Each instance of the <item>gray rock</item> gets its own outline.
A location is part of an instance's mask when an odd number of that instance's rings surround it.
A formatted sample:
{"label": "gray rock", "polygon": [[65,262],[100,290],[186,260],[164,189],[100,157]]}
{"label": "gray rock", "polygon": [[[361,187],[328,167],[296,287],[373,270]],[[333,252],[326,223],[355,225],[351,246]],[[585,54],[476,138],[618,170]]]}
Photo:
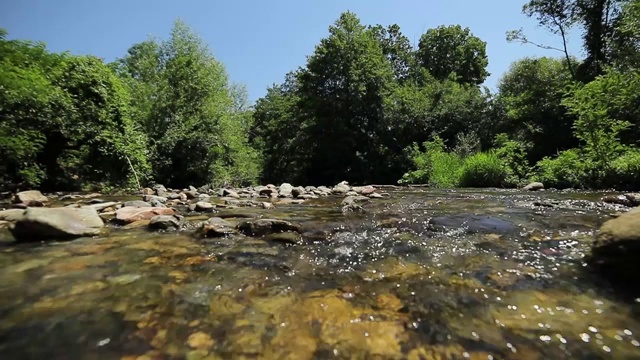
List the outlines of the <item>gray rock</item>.
{"label": "gray rock", "polygon": [[301,233],[301,227],[285,220],[271,219],[253,219],[244,221],[238,224],[237,228],[242,234],[252,236],[263,236],[269,234],[290,231]]}
{"label": "gray rock", "polygon": [[22,218],[17,221],[12,231],[13,234],[18,241],[33,241],[53,239],[59,239],[61,240],[86,236],[92,236],[99,235],[104,227],[104,223],[95,209],[87,208],[68,208],[29,208],[24,211]]}
{"label": "gray rock", "polygon": [[592,252],[588,260],[590,264],[599,268],[606,274],[612,276],[617,279],[631,279],[637,283],[637,278],[640,273],[640,238],[640,208],[634,208],[634,209],[604,223],[601,227],[592,246]]}
{"label": "gray rock", "polygon": [[291,184],[287,183],[282,183],[279,188],[278,193],[280,197],[291,197],[292,195],[293,187]]}
{"label": "gray rock", "polygon": [[166,187],[160,184],[156,185],[153,188],[154,191],[157,196],[161,196],[163,197],[167,195],[168,191]]}
{"label": "gray rock", "polygon": [[297,198],[298,199],[306,200],[311,199],[317,199],[318,197],[318,195],[312,194],[301,194],[303,195],[298,195]]}
{"label": "gray rock", "polygon": [[353,187],[352,190],[353,191],[360,195],[364,195],[366,196],[371,194],[375,192],[375,188],[373,186],[369,185],[367,186]]}
{"label": "gray rock", "polygon": [[193,192],[197,193],[197,189],[193,186],[189,186],[188,190],[191,192]]}
{"label": "gray rock", "polygon": [[30,190],[26,191],[18,192],[13,199],[13,203],[20,203],[29,204],[33,202],[37,202],[44,203],[50,200],[45,196],[38,190]]}
{"label": "gray rock", "polygon": [[535,191],[542,190],[544,189],[544,185],[540,182],[533,182],[523,187],[523,190],[528,191]]}
{"label": "gray rock", "polygon": [[238,199],[240,198],[240,195],[235,191],[228,189],[222,189],[222,196],[224,197],[228,197]]}
{"label": "gray rock", "polygon": [[25,210],[21,209],[10,209],[8,210],[0,211],[0,221],[16,222],[21,219],[23,218],[23,213],[24,215]]}
{"label": "gray rock", "polygon": [[195,204],[194,210],[200,212],[213,212],[215,209],[215,205],[208,202],[200,201]]}
{"label": "gray rock", "polygon": [[303,187],[299,186],[298,187],[294,187],[291,192],[292,196],[296,198],[297,198],[306,193],[306,191]]}
{"label": "gray rock", "polygon": [[[132,200],[134,201],[128,201],[124,202],[123,206],[128,207],[151,207],[153,206],[149,203],[144,201],[136,200]],[[151,198],[151,200],[154,200],[154,198]]]}
{"label": "gray rock", "polygon": [[629,207],[633,206],[632,203],[629,198],[628,198],[624,195],[608,195],[601,198],[601,201],[607,203],[612,204],[616,204]]}
{"label": "gray rock", "polygon": [[344,181],[334,186],[334,187],[331,191],[331,193],[336,194],[345,194],[351,190],[351,188],[346,181]]}
{"label": "gray rock", "polygon": [[379,198],[383,198],[384,196],[382,194],[374,192],[375,193],[371,193],[367,195],[368,197],[373,199],[376,198],[376,199]]}
{"label": "gray rock", "polygon": [[85,208],[91,208],[99,212],[105,209],[112,207],[114,207],[121,204],[118,202],[103,202],[105,203],[90,204],[92,205],[82,206]]}
{"label": "gray rock", "polygon": [[204,237],[221,237],[236,233],[236,231],[232,224],[219,217],[213,217],[203,224],[198,232],[199,236]]}
{"label": "gray rock", "polygon": [[[164,203],[168,201],[168,197],[160,196],[148,195],[144,195],[142,200],[149,203],[154,202]],[[166,194],[169,196],[172,194]]]}
{"label": "gray rock", "polygon": [[343,195],[348,196],[358,196],[359,194],[357,192],[353,191],[349,191],[345,194]]}
{"label": "gray rock", "polygon": [[357,196],[348,196],[344,198],[341,204],[344,206],[354,204],[358,204],[370,201],[369,197],[356,195]]}
{"label": "gray rock", "polygon": [[150,222],[147,227],[151,230],[179,230],[182,226],[184,222],[184,217],[180,215],[158,215],[151,218]]}
{"label": "gray rock", "polygon": [[186,195],[187,199],[191,200],[192,199],[196,199],[198,197],[198,193],[195,191],[184,191],[183,194]]}

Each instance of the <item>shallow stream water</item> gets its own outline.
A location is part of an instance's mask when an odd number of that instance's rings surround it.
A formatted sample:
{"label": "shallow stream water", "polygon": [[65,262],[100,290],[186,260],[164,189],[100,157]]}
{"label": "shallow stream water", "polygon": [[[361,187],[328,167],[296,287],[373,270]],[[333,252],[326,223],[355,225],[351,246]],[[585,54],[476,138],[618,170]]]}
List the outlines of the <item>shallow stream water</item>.
{"label": "shallow stream water", "polygon": [[[583,256],[588,253],[595,230],[617,209],[596,203],[602,193],[568,192],[525,193],[520,191],[403,189],[389,191],[390,197],[365,204],[366,213],[341,213],[339,197],[322,198],[297,205],[279,205],[273,210],[237,208],[220,212],[232,222],[235,214],[288,220],[302,225],[304,244],[293,245],[239,235],[220,239],[196,239],[189,231],[160,233],[139,229],[112,228],[108,236],[60,242],[0,246],[0,359],[498,359],[640,359],[640,298],[635,288],[614,288],[583,264]],[[188,217],[193,224],[208,217]]]}

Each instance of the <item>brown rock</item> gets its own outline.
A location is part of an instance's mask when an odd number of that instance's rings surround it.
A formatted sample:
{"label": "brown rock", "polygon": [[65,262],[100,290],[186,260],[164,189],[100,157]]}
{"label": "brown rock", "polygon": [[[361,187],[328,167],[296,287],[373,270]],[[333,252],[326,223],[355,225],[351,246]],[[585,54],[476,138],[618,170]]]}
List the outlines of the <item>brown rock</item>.
{"label": "brown rock", "polygon": [[158,215],[174,215],[175,211],[170,208],[148,207],[144,208],[132,207],[124,207],[117,210],[115,218],[116,222],[123,224],[128,224],[140,220],[149,220]]}

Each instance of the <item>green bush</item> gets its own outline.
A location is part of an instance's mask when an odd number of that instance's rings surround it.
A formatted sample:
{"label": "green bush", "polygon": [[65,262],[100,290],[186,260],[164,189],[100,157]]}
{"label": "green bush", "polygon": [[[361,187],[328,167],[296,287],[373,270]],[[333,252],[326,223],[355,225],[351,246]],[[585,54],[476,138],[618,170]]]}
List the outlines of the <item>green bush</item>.
{"label": "green bush", "polygon": [[465,161],[455,153],[447,153],[443,151],[431,155],[431,171],[428,182],[429,185],[436,188],[451,188],[459,186],[460,175],[460,171]]}
{"label": "green bush", "polygon": [[407,149],[408,156],[414,164],[415,170],[406,173],[398,183],[405,184],[413,184],[420,183],[427,184],[433,187],[442,188],[458,187],[459,171],[463,163],[462,158],[454,153],[446,153],[443,140],[439,136],[434,136],[432,141],[423,142],[424,152],[415,143],[411,148]]}
{"label": "green bush", "polygon": [[612,179],[614,182],[613,186],[618,189],[631,190],[637,190],[640,185],[640,150],[633,149],[626,152],[626,153],[612,161],[611,166]]}
{"label": "green bush", "polygon": [[519,187],[529,180],[531,173],[531,168],[529,165],[527,158],[527,150],[531,147],[522,142],[510,139],[506,134],[499,134],[495,137],[494,144],[496,147],[494,150],[495,154],[501,161],[507,172],[507,174],[504,185],[508,187]]}
{"label": "green bush", "polygon": [[592,167],[585,157],[582,151],[578,149],[572,149],[561,152],[556,158],[545,157],[536,164],[537,172],[535,180],[542,182],[548,187],[563,188],[585,188],[589,178],[588,171]]}
{"label": "green bush", "polygon": [[502,187],[508,175],[508,172],[501,159],[494,151],[478,153],[467,158],[465,160],[460,173],[459,185],[463,187]]}

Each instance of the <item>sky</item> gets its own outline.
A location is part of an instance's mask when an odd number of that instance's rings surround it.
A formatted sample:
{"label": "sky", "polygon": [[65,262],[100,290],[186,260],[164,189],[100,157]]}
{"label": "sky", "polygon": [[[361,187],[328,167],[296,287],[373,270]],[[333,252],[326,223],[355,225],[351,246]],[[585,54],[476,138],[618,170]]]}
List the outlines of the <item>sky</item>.
{"label": "sky", "polygon": [[[8,38],[44,41],[52,52],[67,51],[73,54],[93,54],[109,62],[123,56],[131,45],[152,37],[167,38],[175,20],[182,19],[208,44],[216,58],[224,63],[232,81],[246,85],[251,102],[265,95],[267,87],[282,82],[287,72],[305,64],[307,56],[311,55],[319,41],[328,35],[328,28],[345,11],[354,12],[365,25],[385,25],[398,24],[405,35],[416,45],[422,33],[437,26],[458,24],[469,28],[473,34],[487,43],[490,76],[484,84],[495,90],[497,82],[512,62],[526,56],[557,56],[561,53],[532,46],[506,42],[505,31],[522,28],[530,40],[558,47],[562,45],[559,38],[538,27],[535,20],[527,17],[520,12],[525,0],[356,0],[181,0],[3,0],[0,27],[8,30]],[[580,56],[580,39],[575,36],[570,39],[570,50],[573,55]]]}

